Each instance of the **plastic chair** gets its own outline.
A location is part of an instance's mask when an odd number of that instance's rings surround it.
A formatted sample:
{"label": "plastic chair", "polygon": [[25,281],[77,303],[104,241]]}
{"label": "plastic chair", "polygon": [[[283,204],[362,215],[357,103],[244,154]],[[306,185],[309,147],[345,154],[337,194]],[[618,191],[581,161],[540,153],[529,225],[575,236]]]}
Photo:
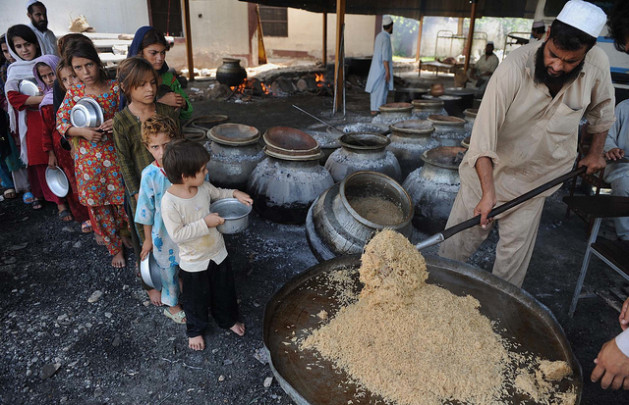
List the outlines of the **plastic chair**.
{"label": "plastic chair", "polygon": [[568,316],[573,317],[592,254],[596,256],[629,282],[629,241],[600,239],[598,235],[603,218],[609,218],[629,216],[629,197],[623,197],[604,195],[596,196],[586,196],[564,197],[564,201],[571,209],[575,209],[586,214],[594,220],[580,272],[569,310]]}

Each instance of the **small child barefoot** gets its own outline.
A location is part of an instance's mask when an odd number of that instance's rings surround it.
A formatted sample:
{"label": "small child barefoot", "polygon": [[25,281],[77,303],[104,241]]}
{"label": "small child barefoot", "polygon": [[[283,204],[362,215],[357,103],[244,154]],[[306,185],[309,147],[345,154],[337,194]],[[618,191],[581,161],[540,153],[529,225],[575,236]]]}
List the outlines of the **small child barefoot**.
{"label": "small child barefoot", "polygon": [[192,350],[200,351],[205,349],[205,345],[204,340],[202,335],[201,335],[189,338],[189,348],[194,349]]}
{"label": "small child barefoot", "polygon": [[122,249],[120,252],[113,256],[112,261],[111,263],[114,268],[123,268],[126,266],[126,262],[124,256],[124,252]]}
{"label": "small child barefoot", "polygon": [[155,289],[151,289],[146,291],[152,304],[156,306],[162,306],[163,304],[161,301],[161,292]]}
{"label": "small child barefoot", "polygon": [[244,336],[245,332],[245,326],[244,324],[240,322],[237,322],[229,329],[233,332],[239,336]]}

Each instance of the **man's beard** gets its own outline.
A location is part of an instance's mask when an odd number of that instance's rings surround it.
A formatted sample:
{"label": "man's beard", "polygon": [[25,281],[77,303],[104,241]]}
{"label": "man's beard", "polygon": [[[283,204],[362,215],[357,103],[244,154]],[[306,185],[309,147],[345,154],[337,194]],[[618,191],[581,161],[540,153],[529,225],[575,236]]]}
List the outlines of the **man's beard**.
{"label": "man's beard", "polygon": [[47,20],[42,20],[37,23],[36,23],[32,21],[33,25],[41,32],[45,32],[47,29],[47,24],[48,24]]}
{"label": "man's beard", "polygon": [[540,83],[552,86],[557,86],[561,87],[566,83],[571,81],[577,77],[581,71],[583,67],[585,59],[571,71],[568,73],[563,72],[560,76],[554,77],[549,74],[544,63],[544,50],[546,43],[540,47],[536,53],[534,79],[536,83]]}

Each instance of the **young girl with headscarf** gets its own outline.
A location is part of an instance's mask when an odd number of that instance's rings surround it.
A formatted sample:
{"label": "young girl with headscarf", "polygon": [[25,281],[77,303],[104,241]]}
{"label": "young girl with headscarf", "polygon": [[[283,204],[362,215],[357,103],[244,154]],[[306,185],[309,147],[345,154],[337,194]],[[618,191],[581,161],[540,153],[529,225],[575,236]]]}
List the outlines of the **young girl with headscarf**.
{"label": "young girl with headscarf", "polygon": [[[20,158],[28,167],[28,181],[33,197],[33,209],[42,209],[41,199],[53,202],[65,210],[62,200],[49,189],[45,179],[45,171],[48,164],[48,154],[43,150],[42,141],[43,124],[38,107],[44,96],[39,95],[31,96],[20,92],[20,83],[24,80],[34,81],[33,68],[35,64],[35,59],[41,55],[41,46],[35,34],[27,25],[14,25],[7,30],[6,41],[12,56],[16,61],[10,65],[7,71],[7,81],[5,87],[6,95],[9,102],[9,114],[11,131],[18,136],[15,142],[19,141],[20,153]],[[23,180],[13,172],[16,188],[28,189]]]}
{"label": "young girl with headscarf", "polygon": [[[119,106],[119,88],[115,80],[109,80],[94,46],[86,42],[76,42],[69,46],[65,54],[66,61],[73,69],[81,83],[70,87],[57,113],[57,129],[61,135],[74,137],[76,143],[74,155],[75,169],[80,202],[90,210],[93,230],[101,235],[112,258],[112,267],[119,268],[126,266],[121,232],[126,231],[127,217],[123,208],[124,190],[120,168],[117,162],[112,136],[112,119]],[[86,96],[95,100],[103,111],[104,122],[96,128],[73,126],[70,120],[71,110],[79,99]]]}
{"label": "young girl with headscarf", "polygon": [[56,116],[53,105],[53,89],[59,58],[54,55],[43,55],[35,60],[35,65],[33,68],[33,73],[39,85],[44,91],[43,98],[39,106],[43,122],[42,143],[43,150],[48,154],[48,166],[53,168],[58,166],[62,169],[68,178],[71,188],[66,196],[66,200],[70,208],[70,212],[63,206],[59,207],[59,214],[62,220],[71,220],[73,216],[77,222],[82,223],[88,220],[87,208],[79,203],[76,188],[76,180],[73,173],[73,168],[72,159],[69,152],[62,148],[59,141],[60,137],[56,129]]}
{"label": "young girl with headscarf", "polygon": [[149,26],[143,26],[137,30],[128,51],[127,57],[139,56],[148,61],[158,73],[158,91],[157,102],[168,105],[172,107],[179,108],[179,118],[182,122],[188,120],[192,115],[193,109],[187,95],[174,75],[169,71],[169,67],[165,61],[165,56],[169,46],[163,34],[153,27]]}

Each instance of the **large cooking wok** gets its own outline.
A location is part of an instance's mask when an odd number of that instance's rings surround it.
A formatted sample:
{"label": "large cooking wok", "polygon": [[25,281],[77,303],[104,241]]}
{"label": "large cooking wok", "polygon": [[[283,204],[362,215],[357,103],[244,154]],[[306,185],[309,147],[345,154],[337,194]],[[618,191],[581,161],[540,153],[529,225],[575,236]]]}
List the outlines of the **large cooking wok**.
{"label": "large cooking wok", "polygon": [[[360,289],[357,270],[360,264],[360,255],[339,257],[317,264],[286,283],[271,299],[266,307],[264,319],[264,343],[269,355],[272,370],[279,383],[298,405],[330,404],[347,404],[351,400],[354,405],[374,403],[379,397],[369,394],[362,397],[356,397],[356,386],[350,382],[346,373],[334,369],[331,362],[315,358],[312,350],[301,351],[291,339],[304,337],[308,328],[317,329],[323,322],[316,315],[322,310],[326,310],[330,317],[334,316],[340,305],[330,289],[322,280],[322,276],[337,271],[348,271],[352,276],[356,289]],[[577,403],[580,402],[583,382],[581,369],[560,326],[548,308],[527,293],[489,273],[461,263],[433,256],[426,256],[429,274],[428,283],[440,285],[457,295],[471,295],[481,303],[480,312],[496,323],[496,330],[504,337],[520,344],[518,351],[531,353],[549,360],[565,360],[575,372],[569,381],[563,381],[560,389],[564,390],[574,385],[577,393]],[[511,390],[508,403],[529,403],[526,397]]]}

